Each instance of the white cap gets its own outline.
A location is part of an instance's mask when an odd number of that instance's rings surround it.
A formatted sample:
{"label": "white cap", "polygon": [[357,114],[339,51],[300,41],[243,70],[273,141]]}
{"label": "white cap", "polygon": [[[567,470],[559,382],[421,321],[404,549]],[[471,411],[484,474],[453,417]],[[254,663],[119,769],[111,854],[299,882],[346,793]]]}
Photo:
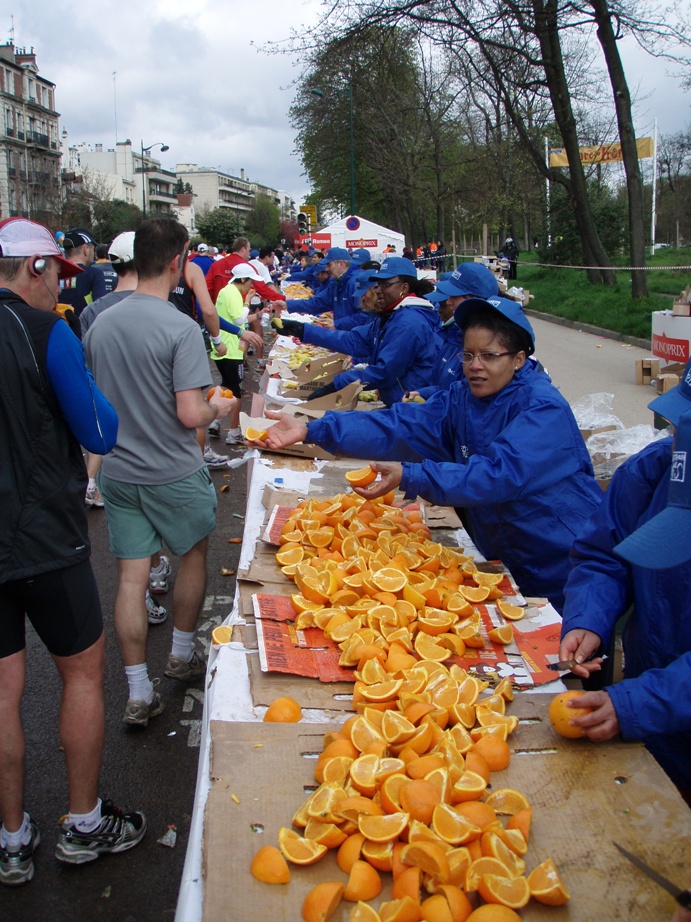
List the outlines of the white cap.
{"label": "white cap", "polygon": [[196,248],[198,253],[202,253],[207,252],[209,248],[207,244],[203,243],[199,243]]}
{"label": "white cap", "polygon": [[112,242],[108,250],[108,254],[112,264],[122,264],[132,262],[134,258],[133,245],[134,247],[135,232],[131,231],[120,233]]}
{"label": "white cap", "polygon": [[52,257],[58,261],[60,278],[75,276],[84,270],[66,260],[52,234],[45,226],[23,218],[16,217],[7,219],[0,223],[0,257],[28,257],[36,255],[44,257]]}
{"label": "white cap", "polygon": [[250,263],[240,263],[232,268],[231,273],[234,279],[249,279],[253,281],[263,281],[261,277]]}

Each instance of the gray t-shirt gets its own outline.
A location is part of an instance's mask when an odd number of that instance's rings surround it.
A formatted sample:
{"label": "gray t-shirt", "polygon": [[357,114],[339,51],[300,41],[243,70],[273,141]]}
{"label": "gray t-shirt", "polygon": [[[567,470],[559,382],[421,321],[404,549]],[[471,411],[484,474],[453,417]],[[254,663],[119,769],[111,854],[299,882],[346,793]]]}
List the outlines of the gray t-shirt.
{"label": "gray t-shirt", "polygon": [[79,317],[82,339],[97,317],[105,310],[133,294],[133,289],[127,290],[113,291],[103,296],[87,306],[82,312]]}
{"label": "gray t-shirt", "polygon": [[195,430],[184,427],[177,415],[175,392],[211,386],[211,373],[200,327],[168,302],[153,296],[135,293],[104,312],[90,329],[84,341],[87,359],[99,387],[115,408],[119,419],[117,444],[111,453],[104,457],[103,470],[108,477],[122,482],[146,485],[158,485],[176,482],[205,467],[203,457],[195,438]]}

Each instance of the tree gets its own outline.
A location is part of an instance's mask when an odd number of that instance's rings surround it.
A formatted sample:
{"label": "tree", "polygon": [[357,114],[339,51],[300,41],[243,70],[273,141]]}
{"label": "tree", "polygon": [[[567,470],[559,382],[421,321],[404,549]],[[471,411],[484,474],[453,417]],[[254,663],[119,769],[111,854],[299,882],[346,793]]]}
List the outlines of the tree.
{"label": "tree", "polygon": [[141,209],[137,206],[121,200],[116,200],[95,203],[93,207],[93,232],[96,239],[103,242],[110,242],[119,234],[125,231],[136,230],[143,220]]}
{"label": "tree", "polygon": [[216,208],[211,210],[207,207],[200,210],[196,216],[196,226],[201,238],[215,245],[224,247],[229,245],[236,237],[241,235],[245,229],[239,212],[228,209]]}
{"label": "tree", "polygon": [[254,207],[247,217],[246,228],[249,233],[265,243],[277,241],[280,229],[280,210],[268,195],[262,193],[256,196]]}

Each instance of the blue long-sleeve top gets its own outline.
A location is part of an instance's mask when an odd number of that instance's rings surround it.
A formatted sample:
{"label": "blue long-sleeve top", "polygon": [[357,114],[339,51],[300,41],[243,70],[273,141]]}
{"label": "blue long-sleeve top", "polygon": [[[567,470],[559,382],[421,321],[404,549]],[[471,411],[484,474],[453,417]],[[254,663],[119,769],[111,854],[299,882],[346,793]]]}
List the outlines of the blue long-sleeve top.
{"label": "blue long-sleeve top", "polygon": [[573,568],[566,586],[566,603],[563,615],[562,636],[575,628],[587,629],[599,635],[607,646],[617,621],[634,604],[623,632],[624,680],[606,688],[612,700],[624,740],[642,740],[677,785],[691,790],[691,635],[691,562],[671,569],[654,570],[630,564],[615,554],[613,548],[667,506],[673,439],[667,438],[651,444],[624,463],[616,470],[602,504],[572,547]]}
{"label": "blue long-sleeve top", "polygon": [[371,315],[367,323],[351,330],[330,330],[311,324],[305,324],[303,341],[356,357],[366,368],[353,368],[336,376],[334,383],[336,389],[340,389],[358,379],[370,389],[379,391],[380,398],[388,406],[402,399],[404,392],[419,389],[431,383],[436,350],[435,330],[439,323],[438,316],[427,300],[408,295],[393,312]]}
{"label": "blue long-sleeve top", "polygon": [[358,269],[352,266],[338,279],[330,279],[327,285],[310,298],[306,299],[291,299],[286,301],[288,311],[313,315],[318,315],[325,312],[333,311],[335,329],[348,330],[367,322],[369,318],[367,314],[359,309],[360,295],[355,288]]}
{"label": "blue long-sleeve top", "polygon": [[490,397],[474,398],[466,379],[436,393],[424,404],[396,404],[386,411],[331,413],[308,424],[306,440],[333,452],[366,459],[402,461],[403,473],[401,486],[408,498],[419,496],[436,505],[463,507],[476,546],[487,559],[499,558],[507,565],[525,594],[547,597],[559,612],[563,607],[563,591],[570,568],[568,556],[571,545],[601,501],[603,493],[594,478],[591,461],[569,405],[548,378],[530,359],[503,389]]}
{"label": "blue long-sleeve top", "polygon": [[83,346],[65,322],[59,322],[54,324],[49,336],[46,353],[46,364],[48,376],[64,417],[75,437],[83,447],[94,454],[105,455],[116,445],[118,422],[116,411],[97,387],[92,374],[86,363]]}

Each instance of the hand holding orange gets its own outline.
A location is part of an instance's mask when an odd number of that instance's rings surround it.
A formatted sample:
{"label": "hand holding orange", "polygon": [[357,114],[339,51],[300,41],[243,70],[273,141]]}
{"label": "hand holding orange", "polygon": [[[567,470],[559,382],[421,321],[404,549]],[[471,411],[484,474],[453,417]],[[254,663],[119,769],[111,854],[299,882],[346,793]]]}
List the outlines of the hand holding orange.
{"label": "hand holding orange", "polygon": [[[227,399],[231,399],[235,396],[230,388],[220,387],[220,392],[219,396]],[[216,386],[212,386],[207,392],[206,399],[209,400],[215,395]]]}

